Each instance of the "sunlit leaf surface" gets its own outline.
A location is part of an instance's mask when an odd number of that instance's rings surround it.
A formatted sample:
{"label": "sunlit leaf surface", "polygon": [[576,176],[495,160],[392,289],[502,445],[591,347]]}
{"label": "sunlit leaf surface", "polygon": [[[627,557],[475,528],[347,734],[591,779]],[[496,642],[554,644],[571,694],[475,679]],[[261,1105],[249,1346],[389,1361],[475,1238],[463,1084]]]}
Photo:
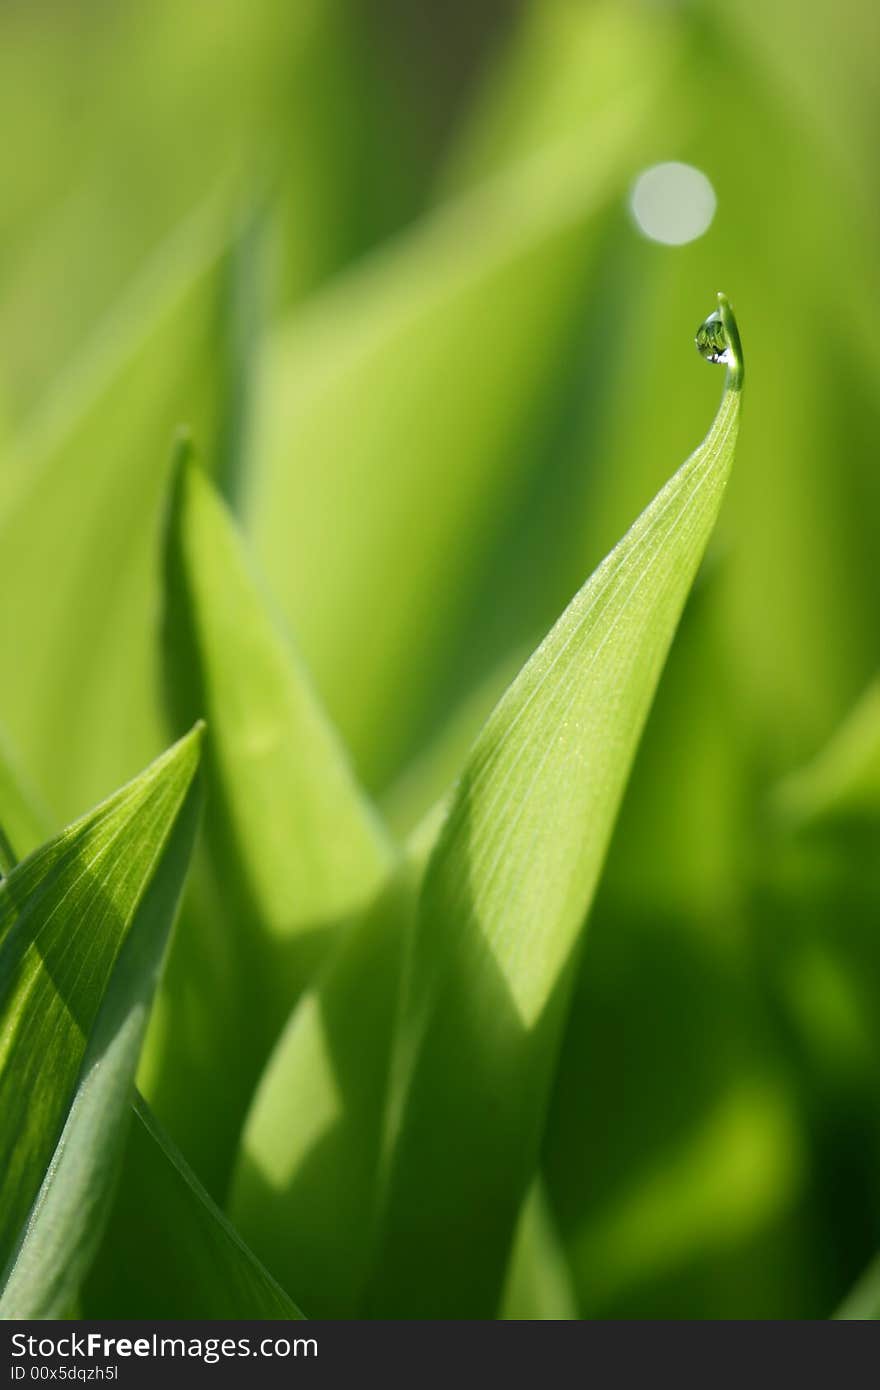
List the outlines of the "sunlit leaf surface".
{"label": "sunlit leaf surface", "polygon": [[0,1003],[2,1014],[0,1062],[0,1262],[5,1267],[3,1305],[6,1316],[56,1316],[66,1310],[97,1241],[125,1133],[133,1077],[151,998],[191,851],[196,805],[192,788],[201,734],[196,730],[110,800],[17,866],[0,886]]}
{"label": "sunlit leaf surface", "polygon": [[[662,490],[573,601],[490,717],[466,765],[448,820],[428,868],[404,999],[403,1025],[395,1061],[382,1237],[374,1271],[373,1311],[395,1309],[414,1315],[480,1308],[484,1317],[494,1314],[513,1227],[535,1160],[580,929],[593,894],[627,775],[665,656],[717,515],[730,470],[739,417],[742,364],[730,312],[722,298],[731,360],[722,404],[706,440]],[[433,1251],[425,1271],[423,1249]]]}

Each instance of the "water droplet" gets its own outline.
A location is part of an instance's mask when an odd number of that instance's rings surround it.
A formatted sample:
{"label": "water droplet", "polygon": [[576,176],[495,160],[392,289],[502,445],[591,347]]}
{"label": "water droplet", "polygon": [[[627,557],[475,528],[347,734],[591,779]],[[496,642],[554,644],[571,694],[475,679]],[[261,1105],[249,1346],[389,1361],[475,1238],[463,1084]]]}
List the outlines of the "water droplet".
{"label": "water droplet", "polygon": [[733,359],[720,311],[716,310],[702,323],[696,333],[695,342],[698,351],[704,359],[714,364],[730,365]]}

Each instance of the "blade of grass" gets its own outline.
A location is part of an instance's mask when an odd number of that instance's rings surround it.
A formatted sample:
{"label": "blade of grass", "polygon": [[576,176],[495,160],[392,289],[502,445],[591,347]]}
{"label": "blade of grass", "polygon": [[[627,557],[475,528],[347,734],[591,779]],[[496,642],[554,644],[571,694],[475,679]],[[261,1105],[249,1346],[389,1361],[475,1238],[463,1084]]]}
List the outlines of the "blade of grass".
{"label": "blade of grass", "polygon": [[[400,765],[420,736],[439,680],[449,678],[444,640],[469,606],[469,579],[524,473],[521,439],[540,420],[584,308],[585,288],[611,205],[620,193],[644,128],[643,98],[603,111],[594,124],[428,215],[383,251],[331,286],[285,326],[267,353],[250,528],[269,581],[367,784],[379,787]],[[370,641],[362,642],[363,612],[370,613]],[[358,682],[351,681],[351,653],[358,651]]]}
{"label": "blade of grass", "polygon": [[374,1223],[376,1184],[392,1037],[402,963],[414,912],[418,883],[445,812],[440,805],[424,820],[410,839],[406,860],[381,900],[351,927],[329,964],[295,1009],[263,1074],[247,1119],[230,1197],[230,1212],[252,1246],[280,1280],[295,1284],[311,1317],[361,1317]]}
{"label": "blade of grass", "polygon": [[208,722],[204,759],[208,793],[203,854],[198,862],[196,889],[184,914],[169,963],[142,1076],[145,1093],[213,1195],[222,1201],[244,1114],[263,1065],[296,1000],[333,941],[336,929],[382,894],[396,855],[379,821],[355,783],[343,748],[319,705],[306,674],[266,602],[230,516],[183,441],[179,448],[165,540],[164,676],[170,714],[177,728],[203,715]]}
{"label": "blade of grass", "polygon": [[155,631],[158,602],[158,539],[169,444],[182,417],[211,445],[223,432],[228,373],[222,343],[227,272],[224,233],[212,206],[179,229],[52,394],[40,416],[18,442],[17,454],[4,472],[0,514],[0,586],[4,594],[4,637],[16,657],[16,676],[0,690],[0,716],[56,820],[61,823],[130,776],[153,756],[164,738],[158,706]]}
{"label": "blade of grass", "polygon": [[5,735],[0,730],[0,874],[8,873],[19,859],[34,850],[49,834],[49,817],[39,806],[37,796],[25,785],[23,776],[9,748]]}
{"label": "blade of grass", "polygon": [[880,877],[877,872],[877,841],[880,812],[878,792],[878,704],[875,680],[818,753],[801,770],[788,775],[772,790],[750,912],[753,928],[755,967],[777,1011],[809,1137],[813,1172],[813,1226],[818,1254],[811,1263],[819,1317],[835,1306],[872,1253],[880,1220],[880,1099],[877,1069],[880,1041],[877,1006],[880,984],[876,926],[880,912]]}
{"label": "blade of grass", "polygon": [[428,745],[408,763],[381,797],[381,811],[392,832],[400,839],[406,839],[438,803],[448,795],[477,733],[503,692],[523,663],[524,657],[531,648],[531,643],[515,655],[506,658],[492,669],[489,675],[459,703]]}
{"label": "blade of grass", "polygon": [[561,1242],[544,1184],[538,1179],[529,1190],[519,1217],[503,1291],[500,1316],[506,1320],[574,1320],[578,1318],[577,1300],[566,1255]]}
{"label": "blade of grass", "polygon": [[866,691],[857,705],[810,764],[787,777],[775,790],[774,807],[788,824],[802,829],[812,824],[875,816],[880,812],[880,681],[875,681]]}
{"label": "blade of grass", "polygon": [[0,887],[0,1183],[0,1263],[4,1268],[1,1308],[6,1317],[58,1316],[65,1311],[96,1247],[121,1152],[133,1078],[150,1003],[189,858],[198,806],[196,775],[201,730],[195,730],[133,782],[16,867]]}
{"label": "blade of grass", "polygon": [[718,296],[731,355],[725,391],[710,433],[584,586],[499,704],[472,751],[425,879],[395,1054],[380,1230],[370,1289],[370,1311],[379,1316],[494,1316],[518,1211],[533,1174],[578,941],[642,728],[667,651],[718,513],[731,465],[740,409],[743,357],[727,300]]}
{"label": "blade of grass", "polygon": [[834,1315],[836,1320],[880,1320],[880,1258],[877,1258],[871,1265]]}
{"label": "blade of grass", "polygon": [[591,914],[589,942],[579,964],[542,1145],[542,1168],[576,1285],[581,1315],[587,1318],[712,1316],[713,1309],[729,1308],[734,1316],[789,1315],[810,1298],[802,1225],[806,1215],[805,1148],[801,1117],[785,1086],[785,1059],[755,983],[747,930],[750,883],[745,867],[753,862],[751,796],[756,775],[737,715],[737,685],[723,643],[720,619],[728,571],[737,556],[714,547],[686,605],[638,751]]}
{"label": "blade of grass", "polygon": [[[16,159],[8,162],[0,221],[0,375],[15,406],[24,409],[57,377],[155,246],[223,180],[227,204],[234,204],[258,182],[270,191],[275,223],[275,287],[285,304],[302,295],[409,211],[404,185],[419,166],[405,153],[408,133],[394,111],[393,91],[379,53],[364,47],[358,15],[348,0],[301,0],[294,6],[255,0],[245,18],[231,6],[214,7],[208,24],[197,0],[154,0],[148,31],[134,10],[119,12],[99,34],[58,11],[48,26],[37,14],[0,13],[0,115],[4,127],[20,130]],[[394,140],[394,159],[387,158],[388,140]]]}
{"label": "blade of grass", "polygon": [[[56,1211],[41,1214],[41,1238],[29,1244],[26,1260],[20,1259],[6,1297],[11,1307],[22,1291],[29,1316],[49,1316],[51,1307],[66,1313],[65,1301],[85,1270],[87,1289],[79,1298],[81,1316],[107,1317],[118,1310],[118,1316],[293,1317],[299,1313],[251,1253],[212,1201],[140,1096],[134,1102],[135,1120],[128,1137],[117,1187],[98,1252],[89,1268],[89,1257],[105,1218],[89,1166],[89,1151],[76,1132],[89,1120],[79,1096],[73,1106],[53,1164],[52,1198]],[[4,751],[0,761],[0,822],[16,825],[16,842],[27,853],[44,839],[45,818],[24,788],[14,759]],[[112,1155],[115,1095],[103,1096],[97,1084],[99,1070],[87,1082],[98,1144],[105,1166]],[[59,1193],[65,1197],[68,1211],[58,1211]],[[32,1287],[22,1287],[28,1269]],[[70,1261],[67,1245],[72,1245],[76,1262]],[[46,1242],[50,1236],[58,1240],[54,1249]],[[40,1272],[39,1287],[33,1277],[35,1269]],[[101,1137],[110,1133],[106,1148]],[[66,1151],[63,1166],[57,1159]]]}
{"label": "blade of grass", "polygon": [[[576,0],[532,0],[521,7],[514,30],[482,84],[476,100],[456,136],[440,178],[438,191],[442,196],[477,184],[489,174],[511,167],[580,129],[587,138],[592,121],[611,103],[657,87],[669,71],[681,33],[676,21],[657,7],[649,12],[629,10],[612,0],[598,0],[587,7]],[[654,113],[656,122],[670,120],[670,101]]]}
{"label": "blade of grass", "polygon": [[298,1319],[303,1315],[260,1263],[210,1197],[144,1101],[138,1097],[116,1198],[104,1240],[86,1283],[82,1301],[82,1316],[100,1318]]}

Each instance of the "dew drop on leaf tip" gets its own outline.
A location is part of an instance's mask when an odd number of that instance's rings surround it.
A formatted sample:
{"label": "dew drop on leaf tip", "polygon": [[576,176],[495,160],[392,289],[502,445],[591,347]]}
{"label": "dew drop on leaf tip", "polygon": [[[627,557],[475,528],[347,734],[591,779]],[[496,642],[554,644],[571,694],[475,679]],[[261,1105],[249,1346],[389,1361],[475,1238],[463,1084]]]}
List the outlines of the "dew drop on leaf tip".
{"label": "dew drop on leaf tip", "polygon": [[731,365],[733,358],[720,310],[715,310],[701,325],[696,333],[695,342],[698,351],[704,359],[714,364]]}

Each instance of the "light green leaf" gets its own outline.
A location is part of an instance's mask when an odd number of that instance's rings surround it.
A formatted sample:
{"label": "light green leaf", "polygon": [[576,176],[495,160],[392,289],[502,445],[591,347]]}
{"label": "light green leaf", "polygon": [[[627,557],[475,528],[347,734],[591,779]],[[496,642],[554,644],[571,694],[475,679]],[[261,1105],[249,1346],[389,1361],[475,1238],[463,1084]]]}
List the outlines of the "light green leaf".
{"label": "light green leaf", "polygon": [[164,736],[158,709],[157,632],[160,518],[168,471],[169,445],[182,418],[212,445],[223,435],[229,372],[223,338],[228,269],[223,230],[213,206],[182,227],[145,270],[91,345],[83,349],[0,473],[0,587],[4,595],[4,642],[15,655],[15,676],[0,689],[0,717],[57,822],[61,823],[132,775],[154,755]]}
{"label": "light green leaf", "polygon": [[880,1320],[880,1258],[877,1258],[871,1265],[834,1315],[836,1320]]}
{"label": "light green leaf", "polygon": [[[703,409],[700,391],[681,399],[680,373],[702,305],[699,288],[722,264],[742,287],[739,308],[750,324],[751,368],[763,384],[750,405],[750,427],[741,441],[739,481],[730,498],[730,524],[749,539],[728,565],[721,636],[727,650],[739,718],[764,760],[779,774],[805,758],[832,730],[877,669],[876,624],[880,587],[873,542],[878,501],[872,446],[878,427],[877,358],[873,308],[880,292],[875,232],[852,210],[855,191],[751,49],[753,28],[775,29],[778,58],[793,75],[792,46],[802,41],[772,7],[757,7],[742,27],[736,11],[704,4],[677,8],[678,22],[690,30],[701,57],[682,68],[677,84],[695,117],[675,156],[706,172],[719,196],[719,211],[707,235],[670,254],[636,234],[620,243],[626,281],[640,287],[630,331],[633,348],[654,370],[637,402],[630,397],[628,357],[617,363],[607,390],[606,432],[613,456],[628,459],[627,468],[605,471],[583,517],[586,544],[602,549],[659,481],[656,465],[666,448],[682,449]],[[811,341],[814,390],[807,390],[791,354],[779,349],[778,332],[782,322],[791,341]],[[753,208],[766,208],[768,234],[757,248]],[[810,227],[809,240],[791,235],[793,227]],[[664,350],[672,324],[675,349]],[[839,107],[828,87],[823,98]],[[861,178],[859,194],[872,182]]]}
{"label": "light green leaf", "polygon": [[166,536],[165,673],[171,711],[178,727],[202,715],[207,717],[205,850],[196,891],[182,919],[158,1005],[143,1076],[144,1090],[209,1189],[221,1200],[245,1111],[263,1065],[296,1000],[326,952],[339,925],[364,910],[383,890],[395,861],[391,842],[353,780],[345,753],[312,692],[310,682],[270,612],[232,522],[207,479],[192,462],[184,445],[179,459]]}
{"label": "light green leaf", "polygon": [[25,784],[23,776],[4,736],[0,730],[0,875],[8,873],[18,860],[28,854],[43,841],[48,833],[48,816],[39,806],[36,796]]}
{"label": "light green leaf", "polygon": [[855,817],[872,818],[880,814],[880,681],[875,681],[812,762],[785,779],[776,790],[773,803],[785,821],[802,829],[809,824]]}
{"label": "light green leaf", "polygon": [[[140,1097],[134,1099],[135,1121],[129,1134],[116,1193],[97,1256],[87,1274],[87,1292],[80,1294],[80,1313],[103,1317],[120,1308],[119,1316],[159,1316],[157,1299],[169,1316],[242,1317],[291,1317],[300,1315],[229,1225]],[[119,1125],[116,1105],[118,1074],[108,1067],[109,1047],[100,1068],[92,1068],[73,1106],[53,1163],[52,1185],[44,1184],[56,1210],[52,1214],[44,1203],[39,1236],[22,1253],[6,1295],[9,1305],[18,1295],[25,1273],[41,1270],[40,1290],[24,1288],[30,1316],[38,1316],[34,1294],[40,1294],[42,1310],[50,1307],[49,1298],[64,1312],[64,1298],[87,1265],[104,1222],[106,1193],[100,1189],[90,1165],[97,1153],[109,1172],[124,1125]],[[0,760],[0,822],[14,823],[22,830],[15,843],[27,851],[42,838],[44,818],[24,789],[11,757]],[[91,1119],[94,1123],[93,1144],[87,1145],[79,1138]],[[69,1262],[60,1242],[71,1246],[75,1259]],[[20,807],[23,817],[15,823],[11,814]],[[55,1250],[47,1242],[53,1234],[59,1241]],[[105,1095],[99,1083],[104,1075],[109,1093]],[[138,1249],[138,1260],[131,1260],[131,1250]],[[66,1211],[57,1210],[63,1197]]]}
{"label": "light green leaf", "polygon": [[69,1303],[99,1239],[104,1208],[121,1150],[133,1078],[151,1000],[189,858],[198,806],[195,781],[201,731],[196,729],[121,791],[16,867],[0,888],[0,1261],[5,1269],[2,1306],[5,1317],[59,1316]]}
{"label": "light green leaf", "polygon": [[507,1320],[574,1320],[578,1318],[577,1302],[570,1272],[544,1185],[539,1179],[531,1187],[522,1208],[515,1235],[502,1298],[501,1317]]}
{"label": "light green leaf", "polygon": [[249,1242],[279,1279],[296,1287],[311,1317],[356,1317],[362,1314],[375,1214],[375,1197],[393,1032],[403,960],[415,910],[418,885],[446,811],[439,803],[410,836],[405,859],[383,897],[349,930],[323,972],[299,1002],[265,1070],[248,1116],[230,1196],[230,1212]]}
{"label": "light green leaf", "polygon": [[458,704],[428,745],[410,761],[381,797],[381,811],[392,832],[404,841],[449,793],[460,771],[475,736],[531,649],[530,645],[513,656],[508,656],[491,670],[489,675]]}
{"label": "light green leaf", "polygon": [[754,961],[749,948],[749,879],[743,868],[754,852],[745,835],[746,790],[754,772],[736,720],[736,691],[719,639],[718,615],[727,573],[737,555],[713,548],[687,603],[644,731],[590,917],[589,941],[579,963],[542,1143],[541,1163],[584,1318],[712,1316],[713,1309],[729,1308],[732,1316],[789,1316],[810,1293],[798,1225],[805,1208],[806,1145],[796,1105],[785,1089],[779,1039],[754,983]]}
{"label": "light green leaf", "polygon": [[[474,185],[488,174],[511,167],[580,129],[586,136],[594,119],[610,104],[664,82],[681,41],[680,25],[660,7],[635,10],[611,0],[595,0],[587,6],[579,0],[531,0],[521,6],[513,32],[483,84],[454,142],[439,185],[441,193]],[[669,100],[653,119],[670,120]]]}
{"label": "light green leaf", "polygon": [[[880,1193],[880,1030],[877,1003],[880,993],[880,957],[877,950],[877,923],[880,918],[880,876],[877,871],[878,802],[878,705],[875,681],[812,760],[773,788],[751,912],[762,985],[785,1027],[784,1038],[799,1085],[811,1146],[816,1202],[820,1215],[815,1254],[809,1266],[819,1317],[835,1306],[865,1261]],[[831,1236],[836,1259],[826,1259]]]}
{"label": "light green leaf", "polygon": [[143,1101],[138,1098],[117,1194],[104,1241],[85,1287],[82,1309],[84,1317],[119,1318],[294,1319],[303,1315],[261,1265],[210,1197]]}
{"label": "light green leaf", "polygon": [[407,982],[392,1088],[385,1197],[371,1291],[371,1311],[380,1316],[494,1316],[519,1206],[532,1177],[577,947],[636,747],[673,634],[717,516],[732,462],[739,417],[743,359],[728,302],[719,296],[730,360],[725,393],[710,433],[588,581],[496,708],[473,750],[427,872]]}
{"label": "light green leaf", "polygon": [[[21,131],[16,160],[7,160],[0,220],[0,377],[13,405],[26,410],[74,355],[148,255],[189,211],[222,185],[229,203],[251,199],[255,182],[272,195],[275,230],[273,287],[286,302],[303,294],[400,217],[410,198],[400,195],[413,170],[380,53],[362,43],[360,18],[348,0],[300,0],[294,5],[252,0],[244,16],[237,4],[223,1],[207,14],[201,0],[152,0],[148,28],[136,8],[120,7],[99,31],[56,10],[49,25],[36,10],[0,13],[0,124]],[[388,139],[395,140],[395,159],[384,157]]]}
{"label": "light green leaf", "polygon": [[324,973],[301,999],[270,1060],[248,1117],[230,1196],[230,1215],[256,1253],[281,1282],[295,1288],[311,1317],[361,1317],[373,1227],[375,1195],[392,1034],[407,927],[413,917],[413,894],[402,881],[352,930]]}
{"label": "light green leaf", "polygon": [[[369,784],[380,785],[398,769],[437,710],[438,689],[453,679],[446,644],[471,609],[474,581],[514,498],[525,488],[534,456],[525,443],[543,426],[584,316],[584,286],[644,131],[644,93],[611,104],[593,123],[425,217],[388,247],[316,297],[283,328],[267,352],[249,523],[267,578],[299,640],[315,680]],[[352,681],[352,652],[357,651],[357,679]]]}
{"label": "light green leaf", "polygon": [[[880,1163],[880,1129],[876,1124],[878,1092],[876,1066],[880,1038],[876,1001],[880,984],[880,962],[876,949],[876,924],[880,901],[876,846],[880,803],[880,711],[877,684],[873,683],[808,765],[784,778],[771,792],[769,821],[754,908],[759,914],[762,965],[769,973],[815,1087],[834,1094],[833,1109],[839,1121],[850,1110],[849,1125],[863,1132],[858,1145],[874,1191]],[[845,1184],[836,1184],[841,1199],[852,1197],[856,1181],[852,1174]]]}
{"label": "light green leaf", "polygon": [[804,1266],[805,1242],[800,1239],[795,1218],[805,1195],[808,1166],[799,1116],[781,1077],[761,1067],[759,1057],[751,1075],[745,1072],[730,1086],[717,1075],[718,1091],[692,1123],[683,1123],[651,1148],[650,1143],[616,1187],[605,1177],[601,1199],[568,1236],[567,1253],[585,1316],[666,1318],[709,1316],[713,1307],[729,1308],[731,1317],[753,1317],[764,1307],[783,1319],[811,1298]]}

